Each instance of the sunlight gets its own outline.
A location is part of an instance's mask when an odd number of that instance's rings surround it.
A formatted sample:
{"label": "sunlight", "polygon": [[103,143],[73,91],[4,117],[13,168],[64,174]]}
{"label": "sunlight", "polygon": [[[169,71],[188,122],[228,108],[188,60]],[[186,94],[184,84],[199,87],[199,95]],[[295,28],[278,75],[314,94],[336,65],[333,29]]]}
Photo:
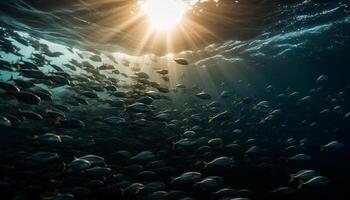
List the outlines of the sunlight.
{"label": "sunlight", "polygon": [[168,31],[173,28],[180,23],[186,11],[186,4],[181,0],[146,0],[142,6],[141,5],[142,10],[147,16],[151,25],[152,25],[152,28],[165,31]]}

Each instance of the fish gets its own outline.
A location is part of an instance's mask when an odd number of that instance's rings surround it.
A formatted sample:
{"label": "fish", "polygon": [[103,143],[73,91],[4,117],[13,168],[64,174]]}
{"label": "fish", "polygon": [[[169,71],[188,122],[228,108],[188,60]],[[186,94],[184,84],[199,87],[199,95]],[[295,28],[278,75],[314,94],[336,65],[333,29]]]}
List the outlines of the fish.
{"label": "fish", "polygon": [[323,187],[328,185],[330,181],[329,178],[328,178],[324,176],[317,176],[313,178],[312,178],[306,182],[301,182],[299,186],[298,185],[298,189],[299,189],[306,187]]}
{"label": "fish", "polygon": [[16,85],[1,81],[0,82],[0,89],[1,89],[8,93],[16,93],[20,92],[20,90]]}
{"label": "fish", "polygon": [[127,110],[130,111],[134,112],[147,113],[152,111],[151,107],[149,105],[142,103],[136,103],[132,104],[128,106],[127,105]]}
{"label": "fish", "polygon": [[177,64],[182,65],[189,65],[189,63],[186,59],[182,58],[175,58],[174,60]]}
{"label": "fish", "polygon": [[206,93],[203,91],[202,92],[195,94],[195,96],[201,99],[208,100],[206,99],[211,99],[212,97],[210,94]]}
{"label": "fish", "polygon": [[27,104],[36,105],[40,104],[42,101],[40,97],[33,93],[24,91],[19,91],[21,92],[10,93],[10,95],[14,96],[18,101],[23,102]]}
{"label": "fish", "polygon": [[201,180],[202,174],[198,172],[186,172],[184,173],[179,176],[172,179],[172,183],[191,183],[191,182],[193,183],[199,180],[200,178]]}
{"label": "fish", "polygon": [[205,163],[205,168],[229,168],[233,167],[235,163],[233,158],[231,158],[223,156],[223,157],[216,158],[213,160],[207,163]]}
{"label": "fish", "polygon": [[116,126],[123,125],[127,123],[126,119],[119,117],[115,116],[111,116],[113,117],[110,117],[103,119],[104,122],[108,124]]}
{"label": "fish", "polygon": [[12,125],[12,123],[7,117],[3,116],[0,115],[0,127],[3,127],[1,128],[6,127],[11,127]]}
{"label": "fish", "polygon": [[162,70],[157,70],[156,73],[163,75],[165,75],[169,73],[170,72],[166,69],[160,69]]}
{"label": "fish", "polygon": [[224,121],[232,118],[233,114],[232,113],[228,111],[225,111],[223,112],[211,117],[209,117],[209,123],[211,123],[217,121]]}

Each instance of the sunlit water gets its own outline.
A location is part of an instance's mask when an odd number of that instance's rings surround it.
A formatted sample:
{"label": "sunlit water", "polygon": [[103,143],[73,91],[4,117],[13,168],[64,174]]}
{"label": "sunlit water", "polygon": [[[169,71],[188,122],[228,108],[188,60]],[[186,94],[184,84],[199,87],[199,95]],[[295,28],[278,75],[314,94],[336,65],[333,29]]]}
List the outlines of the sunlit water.
{"label": "sunlit water", "polygon": [[[169,67],[170,73],[170,86],[174,86],[178,81],[189,85],[198,84],[204,87],[214,89],[222,82],[236,81],[247,78],[247,82],[256,81],[260,79],[281,81],[281,84],[293,86],[310,83],[317,75],[326,72],[338,76],[334,79],[342,80],[347,78],[342,71],[346,70],[346,64],[348,60],[346,53],[349,48],[348,41],[349,41],[350,21],[348,3],[344,1],[325,3],[317,1],[299,1],[301,2],[283,5],[277,5],[266,20],[270,21],[259,35],[248,40],[231,40],[221,43],[210,44],[201,49],[190,49],[176,54],[189,59],[192,65],[188,67],[175,66],[170,56],[161,56],[158,63],[153,63],[155,55],[132,55],[132,51],[127,50],[127,47],[118,47],[117,43],[112,45],[116,51],[104,51],[114,55],[118,61],[129,60],[132,65],[139,63],[144,72],[153,73],[152,67]],[[76,41],[84,42],[85,35],[87,29],[94,29],[93,24],[88,25],[81,22],[75,22],[80,10],[84,10],[84,6],[78,4],[70,10],[66,8],[59,9],[52,12],[41,11],[20,0],[8,2],[0,2],[14,10],[2,10],[1,19],[3,27],[9,27],[50,40],[49,45],[51,50],[60,51],[66,54],[58,59],[52,59],[52,63],[61,64],[73,58],[79,61],[82,60],[77,55],[68,51],[64,46],[56,44],[56,40],[60,43],[65,42],[66,44],[75,41],[74,51],[79,53],[79,46]],[[29,56],[33,49],[18,44],[25,58]],[[15,61],[18,57],[1,52],[2,57]],[[45,30],[45,23],[51,23],[50,30]],[[120,67],[120,71],[127,71],[131,68]],[[44,20],[34,20],[38,17],[44,17]],[[78,28],[69,27],[79,23]],[[110,63],[109,59],[105,59],[104,63]],[[241,72],[242,68],[251,72]],[[15,10],[22,14],[14,15]],[[27,25],[28,21],[33,24],[35,26]],[[91,48],[97,45],[91,43]],[[84,55],[90,55],[85,50]],[[82,41],[76,40],[81,37]],[[1,75],[6,77],[6,73]]]}

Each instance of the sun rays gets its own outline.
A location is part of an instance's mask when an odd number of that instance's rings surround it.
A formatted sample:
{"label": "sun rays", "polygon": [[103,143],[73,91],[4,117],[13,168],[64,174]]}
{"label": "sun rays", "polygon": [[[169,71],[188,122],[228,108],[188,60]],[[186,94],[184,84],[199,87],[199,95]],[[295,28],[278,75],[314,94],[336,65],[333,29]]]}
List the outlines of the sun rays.
{"label": "sun rays", "polygon": [[[98,4],[105,4],[108,9],[102,14],[96,17],[96,24],[102,24],[106,25],[97,35],[96,31],[92,31],[90,37],[96,38],[96,42],[102,43],[125,44],[130,43],[129,50],[132,49],[129,53],[135,54],[141,54],[145,52],[152,52],[159,54],[176,53],[182,47],[189,49],[196,49],[207,40],[203,34],[212,36],[210,37],[217,37],[211,32],[209,28],[196,21],[193,17],[193,13],[199,13],[197,6],[198,0],[143,0],[121,1],[114,2],[110,0],[104,0]],[[100,14],[100,8],[97,3],[89,6],[96,7]]]}

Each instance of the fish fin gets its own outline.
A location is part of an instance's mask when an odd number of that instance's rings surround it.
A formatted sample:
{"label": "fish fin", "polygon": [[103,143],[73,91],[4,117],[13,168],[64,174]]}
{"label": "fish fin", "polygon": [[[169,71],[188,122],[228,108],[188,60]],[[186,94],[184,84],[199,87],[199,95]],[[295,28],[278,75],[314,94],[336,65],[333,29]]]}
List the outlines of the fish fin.
{"label": "fish fin", "polygon": [[325,146],[322,145],[320,149],[320,151],[324,151],[325,147]]}

